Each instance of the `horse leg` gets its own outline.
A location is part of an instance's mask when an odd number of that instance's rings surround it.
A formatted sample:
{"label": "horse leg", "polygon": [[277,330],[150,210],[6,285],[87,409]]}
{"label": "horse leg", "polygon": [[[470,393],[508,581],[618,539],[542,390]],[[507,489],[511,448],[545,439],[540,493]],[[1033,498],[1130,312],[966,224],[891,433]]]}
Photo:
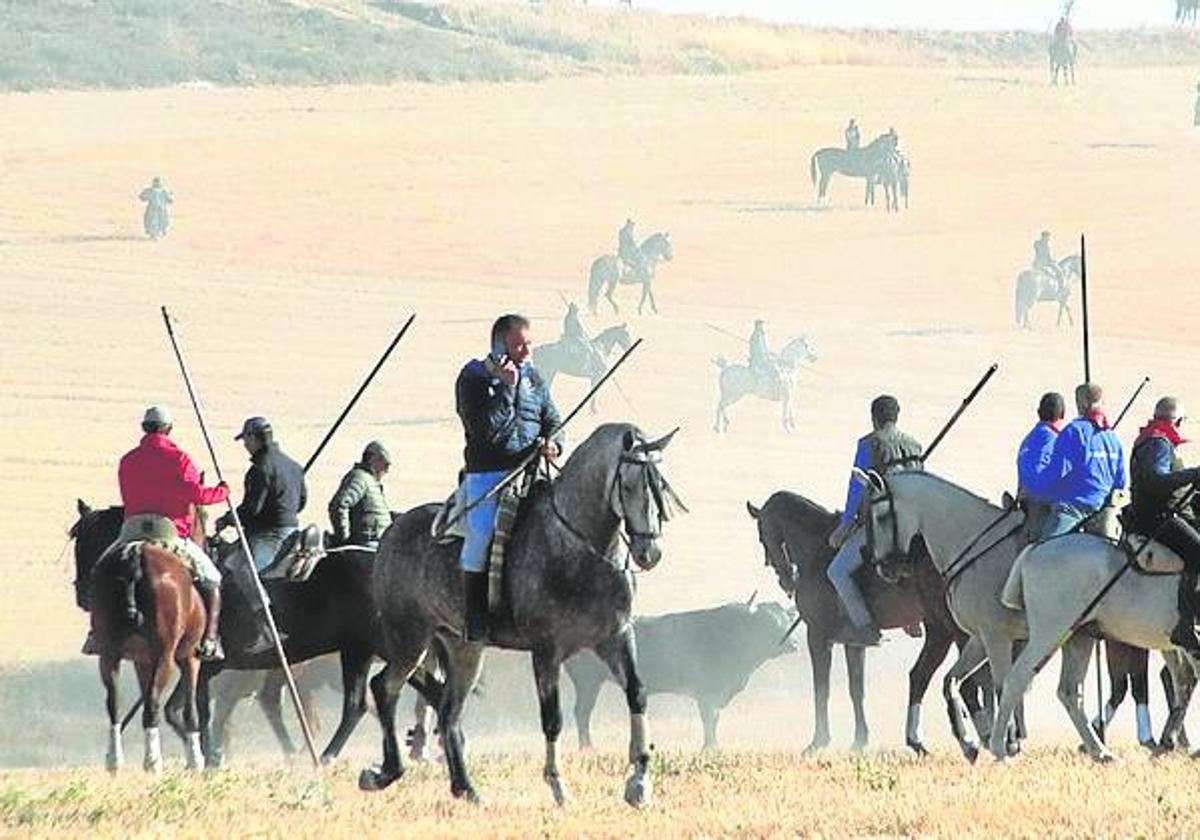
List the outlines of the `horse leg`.
{"label": "horse leg", "polygon": [[1177,745],[1184,746],[1185,738],[1182,730],[1184,718],[1195,686],[1196,676],[1185,654],[1176,650],[1170,650],[1163,653],[1169,675],[1170,690],[1168,692],[1168,703],[1169,713],[1159,743],[1158,754],[1173,750]]}
{"label": "horse leg", "polygon": [[545,649],[538,649],[531,654],[539,704],[541,725],[545,741],[545,761],[543,769],[543,779],[550,788],[556,805],[565,805],[569,797],[558,768],[558,739],[562,729],[562,716],[559,692],[560,664],[556,651]]}
{"label": "horse leg", "polygon": [[855,734],[851,749],[854,753],[865,750],[869,737],[869,730],[865,714],[864,700],[865,664],[865,647],[847,645],[843,647],[847,670],[849,691],[855,718]]}
{"label": "horse leg", "polygon": [[647,283],[646,287],[652,311],[656,316],[659,312],[653,291],[652,284],[652,280]]}
{"label": "horse leg", "polygon": [[[1132,670],[1130,674],[1130,687],[1135,703],[1135,712],[1138,742],[1144,747],[1152,749],[1156,746],[1149,707],[1149,688],[1148,673],[1149,651],[1144,649],[1136,649],[1135,657]],[[1112,642],[1107,645],[1111,649]]]}
{"label": "horse leg", "polygon": [[465,761],[463,736],[460,723],[463,706],[478,677],[482,664],[483,646],[446,639],[445,643],[446,651],[446,676],[444,692],[438,715],[447,766],[451,782],[451,793],[456,798],[463,798],[470,802],[478,802],[479,798],[469,777]]}
{"label": "horse leg", "polygon": [[929,621],[924,622],[925,634],[921,651],[909,675],[909,687],[908,708],[905,735],[907,745],[920,757],[929,755],[920,738],[920,719],[921,703],[933,674],[945,659],[952,642],[952,637],[940,623]]}
{"label": "horse leg", "polygon": [[803,756],[810,756],[825,748],[830,743],[829,722],[829,704],[832,645],[824,633],[810,625],[807,634],[807,644],[811,660],[814,701],[814,733],[810,742],[803,752]]}
{"label": "horse leg", "polygon": [[613,281],[607,285],[605,292],[605,296],[613,310],[614,316],[620,312],[614,298],[617,282]]}
{"label": "horse leg", "polygon": [[163,765],[160,729],[162,691],[171,675],[171,658],[163,657],[157,663],[152,661],[137,661],[136,666],[143,699],[142,721],[145,739],[145,746],[143,767],[145,771],[156,775],[162,773]]}
{"label": "horse leg", "polygon": [[366,690],[371,654],[369,650],[344,649],[341,654],[341,662],[343,697],[342,715],[336,730],[321,756],[322,762],[328,764],[335,760],[366,711]]}
{"label": "horse leg", "polygon": [[106,692],[105,705],[109,720],[108,741],[105,764],[108,772],[115,773],[122,767],[124,762],[119,713],[119,699],[117,679],[120,668],[120,656],[103,653],[99,660],[99,675]]}
{"label": "horse leg", "polygon": [[183,715],[186,731],[186,768],[194,771],[204,770],[205,760],[201,744],[197,696],[201,664],[194,652],[190,652],[179,665],[182,673],[180,684],[184,690],[184,706]]}
{"label": "horse leg", "polygon": [[425,748],[428,738],[430,706],[422,693],[418,690],[414,705],[414,726],[410,729],[407,739],[410,760],[414,762],[425,762]]}
{"label": "horse leg", "polygon": [[575,692],[574,712],[579,748],[583,750],[593,749],[590,727],[590,720],[603,683],[602,679],[589,679],[585,677],[572,678]]}
{"label": "horse leg", "polygon": [[[1013,663],[1013,641],[1006,637],[985,632],[981,635],[981,639],[995,686],[1003,686]],[[1019,750],[1013,719],[1015,709],[1010,709],[1009,714],[1002,719],[997,715],[990,733],[990,743],[994,746],[999,739],[1004,742],[1007,757],[1015,755]],[[995,692],[989,699],[991,704],[996,704]]]}
{"label": "horse leg", "polygon": [[1082,740],[1085,751],[1099,762],[1111,761],[1113,757],[1105,745],[1101,742],[1086,715],[1083,704],[1084,695],[1083,686],[1094,643],[1093,638],[1078,632],[1062,647],[1062,667],[1057,694]]}
{"label": "horse leg", "polygon": [[944,677],[942,691],[952,733],[969,762],[974,763],[978,756],[979,748],[968,735],[965,724],[966,714],[961,697],[962,682],[982,666],[987,658],[981,641],[973,635],[962,648],[958,658]]}
{"label": "horse leg", "polygon": [[230,745],[232,731],[231,724],[232,715],[237,706],[243,699],[254,695],[257,686],[261,685],[262,673],[254,671],[226,671],[216,694],[215,707],[210,714],[210,741],[206,753],[209,767],[222,767]]}
{"label": "horse leg", "polygon": [[255,694],[256,701],[269,723],[270,727],[286,756],[291,757],[297,754],[298,750],[287,728],[282,711],[282,696],[286,688],[286,680],[281,669],[273,669],[265,673],[261,686]]}
{"label": "horse leg", "polygon": [[626,781],[624,799],[630,806],[639,807],[649,804],[652,798],[653,785],[650,773],[650,748],[646,716],[647,691],[637,669],[636,644],[632,629],[628,628],[621,633],[594,649],[607,665],[619,684],[624,688],[630,719],[629,761],[633,769]]}
{"label": "horse leg", "polygon": [[395,628],[389,627],[385,619],[384,632],[387,654],[387,664],[369,683],[374,698],[382,735],[382,763],[376,767],[366,768],[360,774],[358,784],[361,790],[378,791],[388,787],[402,776],[404,772],[396,730],[396,712],[399,696],[406,682],[425,659],[431,639],[428,629],[412,621]]}

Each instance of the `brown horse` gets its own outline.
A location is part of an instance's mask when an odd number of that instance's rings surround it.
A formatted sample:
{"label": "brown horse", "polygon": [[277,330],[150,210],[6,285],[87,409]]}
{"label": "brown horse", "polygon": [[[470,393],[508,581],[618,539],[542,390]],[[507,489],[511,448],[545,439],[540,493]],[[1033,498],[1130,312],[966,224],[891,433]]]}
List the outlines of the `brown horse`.
{"label": "brown horse", "polygon": [[[134,662],[144,703],[142,717],[145,734],[144,770],[160,774],[163,764],[159,729],[163,695],[178,665],[185,699],[184,718],[188,769],[203,769],[197,697],[201,663],[195,650],[204,633],[206,614],[185,559],[165,543],[140,539],[110,552],[97,564],[92,578],[91,605],[91,626],[99,653],[99,672],[106,691],[106,707],[110,723],[106,767],[114,773],[123,763],[117,680],[122,659]],[[131,583],[135,588],[137,616],[130,616],[126,611],[125,590]]]}

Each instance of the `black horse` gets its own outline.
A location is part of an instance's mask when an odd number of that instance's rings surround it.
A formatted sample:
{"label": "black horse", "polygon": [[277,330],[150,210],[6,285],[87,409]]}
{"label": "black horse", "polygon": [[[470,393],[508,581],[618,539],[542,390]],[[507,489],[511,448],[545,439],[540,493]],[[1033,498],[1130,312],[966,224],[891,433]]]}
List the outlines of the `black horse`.
{"label": "black horse", "polygon": [[[774,492],[760,509],[747,502],[747,510],[756,521],[767,564],[775,570],[782,589],[794,599],[801,619],[807,624],[807,641],[812,663],[815,710],[815,731],[806,755],[821,750],[830,743],[828,710],[832,639],[844,620],[839,598],[825,572],[835,553],[826,543],[840,516],[796,493]],[[919,734],[921,702],[933,674],[943,662],[953,642],[961,647],[968,639],[947,611],[940,578],[924,579],[915,576],[898,585],[888,584],[874,574],[863,574],[864,593],[880,628],[908,627],[920,622],[924,629],[924,645],[909,675],[908,715],[906,725],[906,744],[920,756],[927,753]],[[863,706],[865,648],[843,644],[856,723],[854,750],[865,748],[869,734]],[[990,722],[981,717],[980,689],[991,691],[990,678],[962,684],[962,695],[976,725],[990,732]]]}
{"label": "black horse", "polygon": [[[330,554],[320,561],[308,579],[301,582],[279,579],[263,580],[278,627],[287,637],[283,646],[289,662],[302,662],[331,652],[340,654],[344,694],[341,722],[321,756],[326,763],[336,758],[366,711],[366,687],[371,659],[381,652],[378,647],[381,633],[372,595],[375,554],[364,551],[346,551]],[[203,746],[208,766],[222,765],[221,745],[212,737],[209,680],[223,670],[270,670],[279,666],[274,650],[253,657],[240,654],[236,641],[246,637],[250,610],[241,592],[227,582],[223,585],[222,638],[230,641],[225,661],[204,663],[197,692]],[[77,501],[79,519],[69,532],[75,540],[76,579],[75,586],[77,604],[87,611],[90,607],[91,570],[103,552],[116,539],[124,516],[121,507],[94,510],[81,500]],[[423,673],[411,682],[434,703],[440,699],[440,690]],[[176,692],[167,703],[167,719],[177,731],[181,726],[180,705],[183,698]]]}
{"label": "black horse", "polygon": [[[516,525],[506,552],[500,614],[493,616],[490,645],[531,652],[546,750],[543,777],[560,805],[567,796],[558,768],[558,737],[563,727],[558,685],[562,661],[589,647],[606,663],[625,692],[630,716],[629,760],[634,769],[625,786],[625,800],[635,806],[650,799],[650,760],[646,723],[646,690],[639,676],[635,642],[630,620],[636,584],[629,562],[647,570],[659,562],[662,524],[668,517],[673,493],[660,472],[661,452],[671,439],[648,440],[631,424],[608,424],[601,426],[573,452],[556,480],[538,485]],[[360,774],[361,789],[382,790],[404,774],[395,729],[396,702],[402,685],[438,640],[446,675],[444,695],[438,714],[453,796],[478,799],[465,765],[460,718],[463,704],[480,671],[484,645],[462,641],[464,603],[457,544],[441,545],[430,536],[438,505],[425,505],[397,517],[380,542],[375,588],[387,647],[387,667],[370,681],[383,731],[383,763]],[[623,535],[629,542],[628,557],[621,544]]]}

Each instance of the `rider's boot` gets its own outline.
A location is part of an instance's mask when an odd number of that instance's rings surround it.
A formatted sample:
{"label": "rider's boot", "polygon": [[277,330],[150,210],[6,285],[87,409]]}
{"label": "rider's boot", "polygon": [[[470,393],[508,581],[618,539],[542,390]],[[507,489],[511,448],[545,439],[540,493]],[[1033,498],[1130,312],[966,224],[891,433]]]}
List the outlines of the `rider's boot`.
{"label": "rider's boot", "polygon": [[[255,656],[273,649],[274,641],[270,632],[267,610],[258,591],[257,571],[248,563],[237,557],[230,568],[235,582],[252,615],[248,617],[250,626],[245,632],[246,641],[238,647],[247,656]],[[278,637],[282,643],[286,638],[286,634],[281,632]]]}
{"label": "rider's boot", "polygon": [[476,572],[464,571],[465,623],[464,639],[468,642],[476,643],[486,641],[488,633],[488,574],[484,572]]}
{"label": "rider's boot", "polygon": [[82,655],[99,655],[99,651],[98,644],[95,638],[94,631],[89,628],[87,635],[81,649]]}
{"label": "rider's boot", "polygon": [[206,610],[206,624],[203,637],[197,649],[200,659],[207,661],[220,661],[224,659],[224,654],[219,635],[219,620],[221,608],[220,587],[218,583],[206,581],[199,581],[196,586],[204,602]]}
{"label": "rider's boot", "polygon": [[847,619],[832,640],[845,645],[871,647],[878,646],[882,639],[881,632],[875,624],[871,623],[860,627]]}
{"label": "rider's boot", "polygon": [[1196,592],[1197,574],[1195,570],[1188,569],[1182,577],[1178,598],[1179,620],[1170,637],[1171,643],[1182,649],[1195,660],[1200,660],[1200,641],[1196,633],[1197,602],[1200,598]]}

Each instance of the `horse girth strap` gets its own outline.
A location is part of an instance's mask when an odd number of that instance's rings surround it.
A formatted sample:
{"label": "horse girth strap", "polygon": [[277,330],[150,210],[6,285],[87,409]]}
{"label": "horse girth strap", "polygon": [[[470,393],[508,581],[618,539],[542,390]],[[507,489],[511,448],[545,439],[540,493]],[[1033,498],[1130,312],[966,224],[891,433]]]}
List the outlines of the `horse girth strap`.
{"label": "horse girth strap", "polygon": [[[978,561],[1009,539],[1019,533],[1025,525],[1024,519],[986,547],[971,557],[966,557],[966,553],[974,546],[975,541],[951,564],[943,574],[947,589],[964,573]],[[1007,516],[1010,510],[1006,509],[1004,515],[995,521],[977,537],[976,541]]]}

